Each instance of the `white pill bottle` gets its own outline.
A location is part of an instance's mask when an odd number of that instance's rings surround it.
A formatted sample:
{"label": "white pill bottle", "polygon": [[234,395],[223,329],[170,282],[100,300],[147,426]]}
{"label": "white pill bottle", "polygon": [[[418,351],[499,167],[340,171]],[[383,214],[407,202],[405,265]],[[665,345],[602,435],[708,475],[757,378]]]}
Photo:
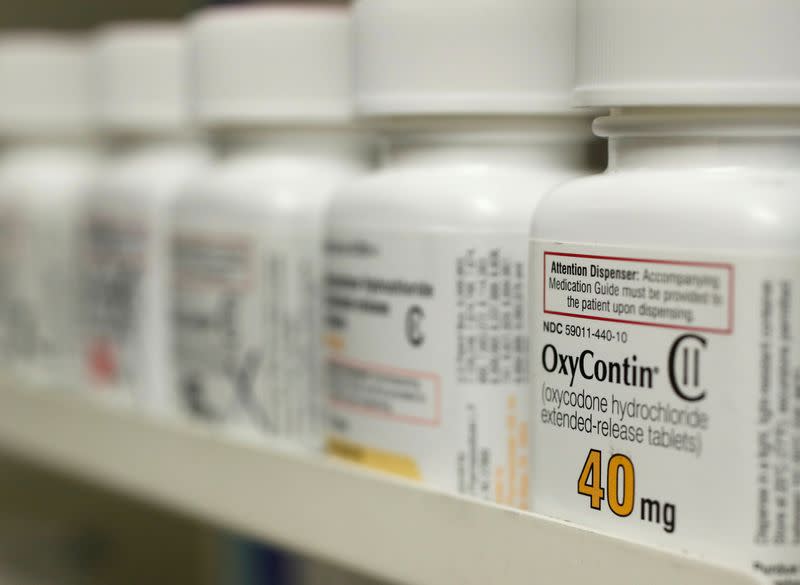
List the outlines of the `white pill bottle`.
{"label": "white pill bottle", "polygon": [[577,101],[591,107],[612,107],[611,115],[595,121],[595,133],[609,138],[609,168],[603,175],[576,180],[545,197],[534,219],[531,239],[533,408],[532,457],[533,510],[593,529],[747,569],[778,582],[797,583],[800,575],[800,421],[800,344],[800,70],[797,54],[800,37],[800,4],[791,0],[642,2],[637,0],[587,0],[579,3]]}
{"label": "white pill bottle", "polygon": [[321,304],[322,219],[333,191],[368,168],[367,143],[353,128],[350,63],[350,16],[346,6],[293,5],[221,7],[201,11],[191,23],[192,65],[197,120],[209,132],[220,159],[212,170],[192,183],[175,211],[172,247],[173,268],[176,386],[181,404],[192,415],[225,423],[229,427],[319,448],[320,439]]}
{"label": "white pill bottle", "polygon": [[77,226],[80,202],[95,169],[96,155],[90,124],[90,98],[86,44],[83,38],[42,32],[4,34],[0,38],[0,132],[4,145],[0,158],[0,355],[4,367],[26,382],[36,385],[72,386],[78,381],[78,356],[75,340],[77,321]]}
{"label": "white pill bottle", "polygon": [[328,451],[351,461],[416,479],[436,487],[514,506],[526,507],[528,496],[528,403],[527,242],[531,218],[542,194],[563,182],[589,172],[590,117],[575,115],[569,104],[573,77],[575,4],[564,0],[440,1],[359,0],[355,3],[356,105],[360,114],[387,125],[381,169],[337,194],[330,213],[326,246],[326,285],[330,423]]}
{"label": "white pill bottle", "polygon": [[83,220],[81,257],[83,362],[86,379],[93,390],[127,403],[132,401],[161,413],[171,408],[169,357],[171,342],[169,310],[169,256],[168,217],[174,202],[188,180],[200,172],[207,162],[207,149],[192,130],[189,122],[185,35],[182,25],[163,22],[140,22],[111,25],[98,32],[93,48],[96,95],[96,114],[106,150],[104,169],[91,187]]}

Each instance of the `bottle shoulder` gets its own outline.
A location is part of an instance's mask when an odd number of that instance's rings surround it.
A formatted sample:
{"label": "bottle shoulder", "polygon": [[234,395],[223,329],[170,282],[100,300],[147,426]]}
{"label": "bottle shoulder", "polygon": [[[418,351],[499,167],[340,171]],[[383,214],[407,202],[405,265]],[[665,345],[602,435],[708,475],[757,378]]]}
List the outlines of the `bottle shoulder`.
{"label": "bottle shoulder", "polygon": [[800,249],[800,172],[747,169],[708,169],[704,170],[647,170],[604,173],[567,182],[544,197],[533,219],[531,235],[534,239],[666,248],[745,249]]}
{"label": "bottle shoulder", "polygon": [[336,166],[323,168],[315,165],[285,165],[281,163],[269,164],[262,160],[260,164],[252,160],[232,160],[211,165],[188,182],[175,203],[175,214],[189,220],[203,221],[207,217],[215,217],[220,221],[268,224],[282,221],[295,222],[316,221],[325,211],[335,191],[358,174],[358,169]]}
{"label": "bottle shoulder", "polygon": [[296,156],[261,155],[238,156],[234,155],[215,162],[210,175],[216,189],[227,190],[235,190],[250,185],[266,190],[273,189],[287,189],[324,190],[361,175],[369,170],[367,162],[356,158],[316,158]]}
{"label": "bottle shoulder", "polygon": [[0,200],[11,201],[23,206],[48,206],[54,208],[75,203],[84,196],[86,191],[97,176],[99,167],[95,157],[68,154],[63,156],[30,156],[15,158],[6,158],[0,161]]}
{"label": "bottle shoulder", "polygon": [[216,162],[211,165],[191,183],[190,189],[210,197],[220,196],[246,200],[263,200],[282,192],[295,192],[309,195],[315,193],[328,193],[365,172],[360,166],[334,163],[319,164],[306,161],[288,162],[280,159],[248,157],[242,158],[231,157],[230,159]]}
{"label": "bottle shoulder", "polygon": [[138,153],[134,155],[109,159],[102,172],[98,174],[93,186],[92,193],[94,198],[123,201],[129,199],[157,204],[170,201],[177,197],[182,188],[208,166],[209,160],[204,153],[188,149],[186,152],[171,152],[166,156],[157,156],[157,153]]}
{"label": "bottle shoulder", "polygon": [[351,183],[336,193],[331,208],[330,223],[334,225],[367,225],[383,229],[419,229],[427,227],[443,227],[472,229],[488,231],[502,229],[526,231],[533,213],[542,195],[556,186],[581,174],[579,170],[507,168],[484,165],[454,165],[431,168],[404,168],[380,170]]}

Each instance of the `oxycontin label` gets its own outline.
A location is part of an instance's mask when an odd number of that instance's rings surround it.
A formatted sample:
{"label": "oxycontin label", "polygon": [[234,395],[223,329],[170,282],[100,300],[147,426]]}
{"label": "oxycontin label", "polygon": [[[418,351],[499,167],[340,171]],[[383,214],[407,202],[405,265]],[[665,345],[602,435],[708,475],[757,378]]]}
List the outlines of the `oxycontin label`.
{"label": "oxycontin label", "polygon": [[780,583],[800,583],[800,287],[800,263],[796,257],[723,255],[531,242],[533,417],[531,438],[533,511],[609,533],[753,570]]}

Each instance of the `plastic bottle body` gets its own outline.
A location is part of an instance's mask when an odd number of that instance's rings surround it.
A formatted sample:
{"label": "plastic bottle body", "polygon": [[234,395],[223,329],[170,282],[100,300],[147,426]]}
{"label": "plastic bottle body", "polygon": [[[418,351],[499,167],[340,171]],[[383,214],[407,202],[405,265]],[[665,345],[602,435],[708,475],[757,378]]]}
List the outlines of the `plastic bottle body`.
{"label": "plastic bottle body", "polygon": [[10,371],[24,381],[41,386],[71,387],[78,383],[78,357],[74,342],[78,328],[77,231],[83,196],[97,166],[93,148],[81,141],[43,140],[26,141],[4,150],[0,164],[0,231],[3,241],[2,280],[2,357]]}
{"label": "plastic bottle body", "polygon": [[558,184],[588,171],[586,155],[588,125],[582,120],[561,120],[560,132],[544,132],[534,124],[531,130],[466,126],[461,129],[395,135],[384,169],[348,187],[334,200],[328,223],[326,245],[326,280],[329,412],[328,451],[352,461],[419,480],[439,488],[517,506],[527,505],[527,351],[526,284],[527,226],[541,195]]}
{"label": "plastic bottle body", "polygon": [[324,214],[333,191],[368,167],[364,140],[348,133],[332,131],[267,132],[232,140],[229,151],[213,169],[191,185],[173,213],[172,245],[176,374],[175,383],[180,404],[191,415],[223,422],[232,429],[264,433],[317,448],[320,440],[320,405],[321,369],[319,345],[321,322],[320,296],[322,228]]}
{"label": "plastic bottle body", "polygon": [[798,549],[786,535],[797,512],[797,455],[796,394],[792,380],[800,358],[800,347],[796,345],[800,239],[797,234],[800,148],[796,113],[723,110],[623,110],[595,124],[601,133],[610,135],[610,168],[604,175],[572,181],[545,197],[533,222],[531,246],[533,409],[534,424],[531,436],[533,511],[637,541],[683,551],[776,578],[796,564]]}
{"label": "plastic bottle body", "polygon": [[81,240],[82,305],[82,358],[84,378],[93,389],[120,400],[137,402],[154,411],[166,412],[172,408],[168,357],[171,349],[169,302],[169,246],[168,223],[172,206],[189,179],[195,177],[208,163],[206,149],[197,142],[186,139],[137,141],[134,145],[124,146],[109,158],[106,169],[91,187],[83,218]]}

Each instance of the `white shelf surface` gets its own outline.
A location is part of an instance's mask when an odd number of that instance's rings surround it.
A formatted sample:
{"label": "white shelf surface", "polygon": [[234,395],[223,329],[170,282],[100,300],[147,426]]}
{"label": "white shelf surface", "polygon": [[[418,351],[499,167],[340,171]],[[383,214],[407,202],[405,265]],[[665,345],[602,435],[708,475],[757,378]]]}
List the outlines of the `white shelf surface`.
{"label": "white shelf surface", "polygon": [[375,474],[324,457],[289,451],[256,441],[222,435],[200,424],[158,420],[80,395],[30,390],[0,381],[0,449],[30,461],[291,550],[324,558],[373,576],[408,585],[576,585],[586,583],[624,585],[756,585],[755,578],[688,558],[603,536],[542,517],[436,492],[406,481]]}

